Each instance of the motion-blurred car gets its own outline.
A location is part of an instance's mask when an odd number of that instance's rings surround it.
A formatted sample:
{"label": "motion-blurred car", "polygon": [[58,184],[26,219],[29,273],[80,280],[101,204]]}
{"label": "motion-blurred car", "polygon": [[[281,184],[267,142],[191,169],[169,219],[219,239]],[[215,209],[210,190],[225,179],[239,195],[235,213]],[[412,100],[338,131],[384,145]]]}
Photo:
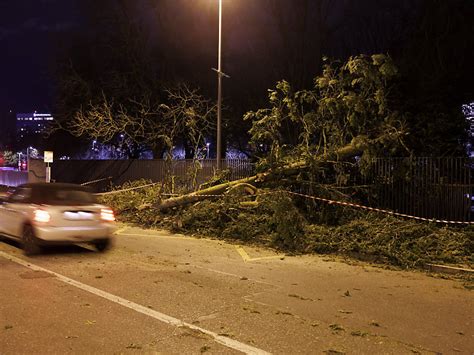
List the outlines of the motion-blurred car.
{"label": "motion-blurred car", "polygon": [[23,245],[25,255],[32,255],[40,253],[43,246],[54,244],[90,243],[96,247],[98,251],[104,251],[109,248],[115,228],[115,219],[113,211],[108,207],[98,203],[95,195],[85,187],[73,184],[47,183],[29,183],[17,187],[6,195],[0,197],[0,234],[12,239],[19,240]]}

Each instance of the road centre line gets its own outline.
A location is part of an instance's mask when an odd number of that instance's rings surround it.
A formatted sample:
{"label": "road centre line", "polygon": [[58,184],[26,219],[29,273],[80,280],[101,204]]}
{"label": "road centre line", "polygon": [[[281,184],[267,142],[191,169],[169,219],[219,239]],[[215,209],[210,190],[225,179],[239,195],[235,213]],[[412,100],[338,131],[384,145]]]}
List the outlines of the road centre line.
{"label": "road centre line", "polygon": [[218,334],[213,332],[157,311],[143,306],[115,295],[85,284],[62,275],[55,272],[33,264],[20,258],[12,256],[0,250],[0,256],[6,259],[35,271],[40,271],[48,273],[54,276],[60,281],[115,303],[138,312],[170,325],[177,327],[186,327],[203,333],[212,337],[214,341],[227,347],[248,354],[271,354],[263,350],[249,345]]}

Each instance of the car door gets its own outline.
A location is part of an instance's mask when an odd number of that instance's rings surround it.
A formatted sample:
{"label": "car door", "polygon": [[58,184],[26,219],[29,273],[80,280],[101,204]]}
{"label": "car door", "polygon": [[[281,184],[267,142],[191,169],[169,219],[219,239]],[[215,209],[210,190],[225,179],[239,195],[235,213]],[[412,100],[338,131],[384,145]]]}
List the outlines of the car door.
{"label": "car door", "polygon": [[5,205],[7,202],[8,197],[4,196],[2,196],[2,198],[0,200],[0,233],[6,233],[6,220],[5,222],[6,214],[6,210]]}
{"label": "car door", "polygon": [[0,222],[3,232],[11,236],[20,237],[23,224],[25,220],[25,215],[29,206],[31,195],[31,188],[27,187],[18,187],[1,206],[0,213]]}

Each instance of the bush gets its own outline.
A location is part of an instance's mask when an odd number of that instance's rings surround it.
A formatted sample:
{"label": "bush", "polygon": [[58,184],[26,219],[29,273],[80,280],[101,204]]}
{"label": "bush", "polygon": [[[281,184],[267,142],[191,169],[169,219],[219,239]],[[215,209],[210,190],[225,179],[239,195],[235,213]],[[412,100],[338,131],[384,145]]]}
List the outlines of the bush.
{"label": "bush", "polygon": [[368,213],[364,218],[358,218],[344,225],[333,227],[329,227],[314,225],[307,226],[306,231],[308,242],[307,252],[327,253],[356,254],[361,257],[371,257],[375,260],[403,267],[421,267],[427,263],[449,263],[472,264],[474,261],[473,257],[474,245],[473,233],[470,228],[463,229],[459,228],[442,227],[424,222],[410,221]]}
{"label": "bush", "polygon": [[304,244],[305,233],[304,228],[307,223],[299,211],[295,206],[291,198],[284,194],[280,193],[272,201],[271,207],[272,209],[273,215],[271,219],[272,225],[272,241],[273,245],[281,249],[293,251],[297,251],[301,250]]}

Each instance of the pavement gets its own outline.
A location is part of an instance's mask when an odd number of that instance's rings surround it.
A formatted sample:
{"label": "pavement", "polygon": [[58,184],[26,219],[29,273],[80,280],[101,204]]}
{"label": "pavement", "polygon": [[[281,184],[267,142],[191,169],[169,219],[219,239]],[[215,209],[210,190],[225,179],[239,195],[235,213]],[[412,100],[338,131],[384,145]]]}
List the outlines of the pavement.
{"label": "pavement", "polygon": [[474,354],[474,299],[472,291],[459,280],[434,277],[424,272],[391,270],[360,262],[342,260],[327,256],[287,256],[273,250],[210,239],[201,239],[155,230],[148,230],[123,225],[118,228],[113,249],[103,255],[86,246],[52,248],[34,258],[25,257],[17,244],[6,241],[0,242],[0,354],[37,354],[41,353],[80,354],[203,354],[264,353],[285,354]]}

